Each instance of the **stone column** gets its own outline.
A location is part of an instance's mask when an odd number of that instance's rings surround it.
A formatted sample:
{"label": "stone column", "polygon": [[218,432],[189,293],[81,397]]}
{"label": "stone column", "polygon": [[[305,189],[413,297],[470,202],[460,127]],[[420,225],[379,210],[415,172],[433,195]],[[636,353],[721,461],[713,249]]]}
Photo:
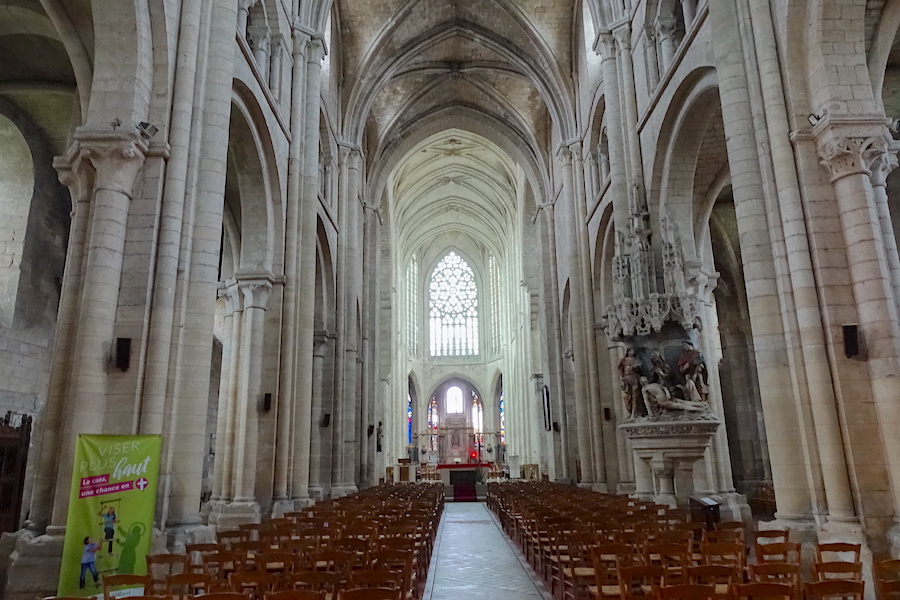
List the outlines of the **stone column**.
{"label": "stone column", "polygon": [[[745,63],[746,59],[739,36],[713,36],[713,42],[720,84],[720,92],[730,170],[733,186],[750,318],[754,328],[754,346],[760,379],[769,382],[761,391],[770,448],[781,457],[772,464],[778,502],[778,519],[806,521],[811,518],[812,486],[803,457],[806,453],[802,442],[805,408],[799,405],[792,391],[803,377],[800,353],[792,305],[785,303],[790,294],[781,283],[793,271],[775,256],[772,250],[785,242],[781,236],[783,219],[777,218],[778,210],[770,206],[764,190],[759,158],[760,154]],[[737,27],[738,21],[733,3],[709,3],[709,17],[713,31],[728,31]]]}
{"label": "stone column", "polygon": [[648,90],[652,93],[659,84],[660,78],[660,74],[658,50],[655,30],[650,27],[645,27],[644,49],[648,75]]}
{"label": "stone column", "polygon": [[696,16],[697,4],[697,0],[681,0],[681,4],[685,29],[690,30]]}
{"label": "stone column", "polygon": [[267,84],[269,79],[270,54],[271,42],[270,30],[268,26],[264,24],[251,26],[248,30],[248,36],[252,46],[254,59],[261,76],[262,81]]}
{"label": "stone column", "polygon": [[240,383],[236,415],[237,425],[235,442],[234,503],[247,504],[258,512],[259,506],[255,494],[256,474],[260,470],[257,462],[258,438],[258,416],[261,397],[262,367],[265,314],[273,283],[270,275],[242,275],[237,277],[237,287],[242,297],[244,310],[240,343]]}
{"label": "stone column", "polygon": [[890,273],[895,302],[900,310],[900,257],[891,217],[886,189],[886,178],[898,165],[897,155],[892,152],[875,153],[871,160],[871,182],[876,210],[880,223],[886,259]]}
{"label": "stone column", "polygon": [[[315,308],[315,269],[303,268],[299,270],[297,304],[299,313],[297,319],[297,366],[294,376],[294,384],[296,409],[294,415],[295,443],[293,449],[292,498],[297,506],[309,505],[309,459],[312,367]],[[309,40],[306,53],[306,73],[305,96],[303,103],[303,141],[304,147],[299,222],[299,265],[312,265],[316,259],[316,240],[318,192],[318,156],[314,149],[318,148],[321,82],[321,62],[324,56],[324,45],[321,38],[317,37]]]}
{"label": "stone column", "polygon": [[662,72],[667,73],[673,64],[676,47],[674,38],[675,20],[671,18],[659,18],[656,23],[657,37],[659,41],[661,53]]}
{"label": "stone column", "polygon": [[[900,329],[897,306],[894,300],[890,266],[886,258],[881,224],[870,183],[872,162],[882,161],[890,143],[882,119],[837,121],[832,117],[827,117],[814,128],[822,164],[829,168],[846,245],[849,273],[854,295],[857,299],[859,324],[865,344],[872,395],[877,413],[889,469],[892,475],[890,483],[895,514],[900,514],[900,437],[896,433],[900,427],[900,413],[897,409],[897,382],[900,377]],[[831,470],[836,470],[842,465],[830,463]],[[829,515],[833,513],[829,495]]]}
{"label": "stone column", "polygon": [[325,363],[325,353],[330,341],[328,335],[323,331],[317,331],[314,338],[313,360],[312,371],[313,375],[312,388],[313,407],[310,427],[311,431],[309,466],[310,477],[309,494],[312,500],[320,501],[330,495],[330,477],[326,480],[323,476],[323,455],[326,445],[323,441],[321,423],[324,416],[323,403],[323,374]]}
{"label": "stone column", "polygon": [[[293,511],[295,507],[292,499],[293,469],[295,455],[309,452],[309,411],[312,405],[300,406],[294,392],[303,382],[297,379],[299,340],[300,307],[298,301],[302,264],[300,260],[300,224],[305,142],[305,99],[308,35],[295,29],[293,33],[293,59],[290,120],[291,142],[288,152],[288,176],[285,223],[285,276],[281,341],[281,360],[279,395],[277,410],[277,431],[274,476],[274,510],[283,513]],[[305,411],[307,422],[299,431],[297,411]]]}
{"label": "stone column", "polygon": [[556,458],[557,482],[571,479],[574,475],[570,467],[569,432],[565,407],[565,394],[562,358],[562,339],[560,327],[559,286],[557,245],[554,214],[555,210],[554,204],[546,204],[542,206],[545,217],[545,224],[547,235],[547,256],[546,261],[549,266],[549,283],[545,289],[545,296],[550,299],[551,313],[548,317],[549,323],[549,343],[547,351],[551,358],[552,372],[549,383],[551,398],[555,399],[555,404],[551,404],[551,421],[558,418],[560,425],[559,444],[555,444],[556,432],[550,430],[551,444],[554,449],[559,448],[559,454]]}
{"label": "stone column", "polygon": [[237,30],[241,37],[247,38],[249,20],[249,14],[250,8],[255,5],[258,0],[238,0],[237,23]]}
{"label": "stone column", "polygon": [[61,293],[49,386],[46,406],[40,420],[40,442],[35,482],[28,523],[29,528],[41,531],[50,524],[56,481],[60,467],[59,458],[63,438],[57,433],[63,429],[69,376],[78,326],[84,273],[85,247],[90,231],[90,204],[93,187],[94,172],[85,158],[76,153],[71,156],[74,162],[62,157],[53,161],[61,182],[69,188],[72,205],[70,231],[66,256],[66,264]]}
{"label": "stone column", "polygon": [[212,495],[211,499],[217,510],[221,508],[221,501],[229,501],[233,498],[232,485],[233,455],[234,447],[233,438],[235,410],[235,397],[238,351],[235,342],[241,329],[242,299],[235,286],[225,284],[219,290],[219,300],[224,306],[222,365],[219,390],[216,433],[216,460]]}
{"label": "stone column", "polygon": [[590,373],[588,371],[586,332],[592,328],[592,324],[586,321],[583,286],[587,284],[582,278],[580,255],[582,249],[577,241],[578,221],[578,200],[575,195],[575,186],[573,170],[573,155],[569,147],[563,147],[558,156],[562,172],[562,200],[565,207],[566,229],[569,233],[576,232],[576,237],[569,240],[568,267],[570,286],[570,303],[569,308],[575,365],[578,449],[581,462],[581,485],[592,486],[595,482],[594,460],[591,425]]}
{"label": "stone column", "polygon": [[614,221],[617,232],[627,230],[629,211],[627,199],[627,177],[624,152],[625,144],[624,124],[619,99],[620,101],[618,57],[619,52],[615,38],[612,34],[601,34],[599,38],[603,45],[602,58],[603,82],[607,127],[608,165],[610,180],[609,194],[612,196]]}
{"label": "stone column", "polygon": [[52,524],[63,526],[66,520],[72,472],[66,466],[72,464],[77,434],[85,433],[102,433],[106,407],[106,374],[113,337],[124,255],[125,237],[130,198],[137,174],[142,166],[148,149],[145,141],[136,133],[80,129],[76,131],[74,151],[89,161],[95,172],[90,231],[85,250],[86,256],[81,304],[70,377],[60,460],[61,467],[57,479]]}

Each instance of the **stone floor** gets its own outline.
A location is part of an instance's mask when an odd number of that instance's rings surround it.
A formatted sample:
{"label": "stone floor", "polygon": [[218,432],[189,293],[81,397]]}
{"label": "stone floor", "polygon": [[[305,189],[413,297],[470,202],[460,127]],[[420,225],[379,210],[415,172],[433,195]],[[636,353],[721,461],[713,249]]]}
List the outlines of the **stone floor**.
{"label": "stone floor", "polygon": [[506,600],[552,600],[552,596],[516,547],[503,532],[496,518],[483,503],[474,502],[452,503],[446,504],[439,528],[436,544],[427,579],[423,600],[466,600],[473,599]]}

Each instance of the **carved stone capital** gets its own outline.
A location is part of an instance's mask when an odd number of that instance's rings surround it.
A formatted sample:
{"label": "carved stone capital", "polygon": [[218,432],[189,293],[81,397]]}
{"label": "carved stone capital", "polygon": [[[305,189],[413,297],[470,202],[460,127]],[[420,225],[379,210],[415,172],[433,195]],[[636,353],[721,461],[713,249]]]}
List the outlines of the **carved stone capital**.
{"label": "carved stone capital", "polygon": [[75,132],[75,142],[66,154],[66,161],[75,169],[85,168],[88,164],[95,170],[94,188],[110,190],[131,197],[136,176],[142,167],[149,150],[147,141],[136,132],[101,131],[81,129]]}
{"label": "carved stone capital", "polygon": [[318,37],[310,37],[307,43],[306,54],[308,63],[319,63],[323,60],[326,53],[326,49],[324,41]]}
{"label": "carved stone capital", "polygon": [[817,141],[817,150],[821,164],[829,170],[831,182],[853,175],[873,175],[872,166],[888,153],[892,145],[892,141],[885,126],[883,117],[857,118],[851,119],[827,115],[815,126],[813,133]]}
{"label": "carved stone capital", "polygon": [[600,32],[597,37],[597,43],[596,47],[604,59],[614,59],[618,51],[618,49],[615,36],[610,32]]}
{"label": "carved stone capital", "polygon": [[868,166],[871,173],[871,180],[873,187],[885,187],[888,175],[897,167],[899,162],[896,149],[890,148],[884,152],[878,152],[873,149],[869,155]]}
{"label": "carved stone capital", "polygon": [[572,166],[573,158],[573,152],[570,146],[564,144],[557,153],[557,157],[562,167],[567,168]]}
{"label": "carved stone capital", "polygon": [[630,24],[626,23],[618,27],[612,32],[618,44],[619,48],[622,52],[630,52],[631,48],[631,29]]}
{"label": "carved stone capital", "polygon": [[674,34],[677,24],[676,20],[671,17],[665,18],[661,17],[657,19],[655,24],[658,36],[662,39],[671,39]]}
{"label": "carved stone capital", "polygon": [[243,297],[239,290],[235,280],[230,280],[225,282],[221,282],[217,291],[218,296],[217,300],[223,304],[225,318],[232,317],[235,313],[243,310]]}
{"label": "carved stone capital", "polygon": [[267,276],[238,276],[236,279],[236,285],[243,297],[243,301],[245,310],[256,308],[265,311],[267,307],[273,285],[272,278]]}

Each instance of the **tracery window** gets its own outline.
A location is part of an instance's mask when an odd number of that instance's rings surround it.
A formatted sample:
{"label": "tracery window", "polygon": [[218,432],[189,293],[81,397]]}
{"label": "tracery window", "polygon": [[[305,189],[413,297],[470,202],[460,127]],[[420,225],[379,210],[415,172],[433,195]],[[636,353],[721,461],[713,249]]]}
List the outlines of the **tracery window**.
{"label": "tracery window", "polygon": [[438,438],[437,434],[438,424],[438,410],[437,399],[436,397],[432,397],[429,403],[428,410],[428,423],[429,435],[427,443],[427,449],[433,451],[438,451]]}
{"label": "tracery window", "polygon": [[410,393],[408,393],[407,414],[407,429],[408,445],[412,445],[413,441],[413,432],[412,419],[413,415],[412,402],[412,397]]}
{"label": "tracery window", "polygon": [[478,326],[477,287],[473,271],[465,261],[454,252],[450,252],[439,263],[432,274],[429,291],[430,315],[430,350],[432,356],[461,356],[478,354]]}
{"label": "tracery window", "polygon": [[504,395],[501,391],[499,398],[499,417],[500,441],[501,445],[506,445],[506,438],[505,415],[505,402]]}

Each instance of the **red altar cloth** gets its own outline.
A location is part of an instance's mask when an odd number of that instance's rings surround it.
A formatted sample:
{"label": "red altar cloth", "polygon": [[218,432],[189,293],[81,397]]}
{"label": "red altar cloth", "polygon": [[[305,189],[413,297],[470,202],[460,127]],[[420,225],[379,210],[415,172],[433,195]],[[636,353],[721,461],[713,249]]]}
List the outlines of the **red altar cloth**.
{"label": "red altar cloth", "polygon": [[453,463],[451,464],[438,464],[436,468],[439,469],[450,469],[469,468],[478,467],[491,468],[491,463]]}

